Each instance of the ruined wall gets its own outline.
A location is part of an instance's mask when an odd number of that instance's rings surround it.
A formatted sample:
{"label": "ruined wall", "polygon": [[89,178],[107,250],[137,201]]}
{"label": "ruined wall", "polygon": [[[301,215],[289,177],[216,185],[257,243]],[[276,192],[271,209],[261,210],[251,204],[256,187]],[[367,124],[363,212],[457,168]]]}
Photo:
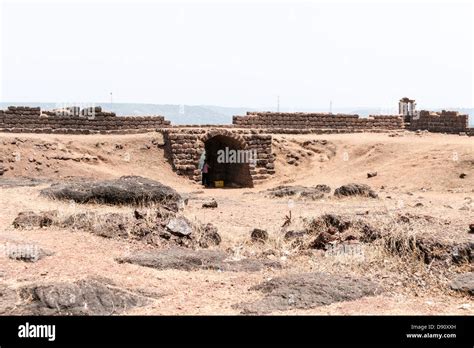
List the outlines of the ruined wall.
{"label": "ruined wall", "polygon": [[138,117],[132,116],[128,117],[116,116],[115,113],[105,112],[99,107],[83,109],[82,110],[71,108],[70,112],[47,111],[41,112],[40,107],[11,107],[6,110],[0,110],[0,131],[21,132],[50,133],[66,133],[75,134],[104,133],[116,131],[157,129],[155,128],[167,127],[170,125],[170,121],[165,120],[163,116],[144,116]]}
{"label": "ruined wall", "polygon": [[198,167],[200,157],[204,150],[205,146],[205,141],[217,135],[223,135],[237,139],[244,144],[244,148],[248,150],[256,150],[257,156],[256,164],[250,164],[250,174],[254,183],[266,179],[271,175],[275,173],[274,166],[274,156],[272,152],[272,136],[268,134],[255,134],[246,130],[239,130],[216,128],[209,129],[197,128],[170,128],[161,130],[164,136],[166,154],[176,173],[197,181],[201,181],[201,174]]}
{"label": "ruined wall", "polygon": [[468,115],[460,115],[459,112],[451,111],[433,112],[423,110],[419,112],[418,117],[412,117],[409,128],[411,130],[427,130],[431,132],[453,133],[463,133],[465,132],[470,135],[470,131],[468,127]]}
{"label": "ruined wall", "polygon": [[367,118],[361,118],[357,115],[334,114],[316,113],[286,113],[264,112],[247,112],[247,116],[233,116],[233,124],[240,127],[261,128],[298,129],[307,130],[314,130],[315,133],[318,130],[340,130],[345,132],[371,130],[392,130],[403,129],[404,126],[402,117],[397,115],[392,115],[382,116],[384,115],[370,116]]}

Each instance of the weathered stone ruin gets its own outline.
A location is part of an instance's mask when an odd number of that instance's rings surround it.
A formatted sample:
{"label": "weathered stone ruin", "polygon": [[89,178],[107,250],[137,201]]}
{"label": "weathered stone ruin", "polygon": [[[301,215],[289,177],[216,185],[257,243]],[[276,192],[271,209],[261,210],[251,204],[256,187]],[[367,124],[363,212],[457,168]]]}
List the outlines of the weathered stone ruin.
{"label": "weathered stone ruin", "polygon": [[247,116],[233,116],[233,123],[235,126],[249,128],[264,128],[273,133],[346,133],[359,132],[382,131],[403,129],[403,121],[401,117],[397,115],[390,115],[386,116],[380,115],[361,118],[357,115],[334,114],[324,113],[285,113],[263,112],[247,112]]}
{"label": "weathered stone ruin", "polygon": [[163,116],[123,116],[117,117],[115,113],[102,111],[102,107],[85,108],[81,110],[77,107],[47,111],[43,111],[38,107],[19,107],[11,106],[6,110],[0,110],[0,131],[6,132],[23,133],[52,133],[83,134],[100,133],[104,134],[125,131],[129,132],[134,131],[154,130],[158,128],[170,126],[170,121],[165,120]]}
{"label": "weathered stone ruin", "polygon": [[460,114],[456,111],[449,111],[443,110],[440,112],[435,112],[424,110],[416,111],[416,101],[405,97],[399,101],[399,112],[403,117],[405,124],[405,128],[413,131],[422,130],[427,130],[431,132],[447,133],[452,134],[461,134],[465,133],[469,135],[474,135],[474,129],[469,127],[469,116]]}
{"label": "weathered stone ruin", "polygon": [[[320,134],[343,133],[386,132],[427,130],[433,132],[474,135],[474,129],[468,127],[468,115],[462,115],[454,111],[431,112],[427,111],[416,111],[416,102],[408,98],[400,99],[398,115],[372,115],[364,119],[358,115],[346,114],[317,113],[249,112],[244,116],[234,116],[232,125],[196,125],[174,126],[162,116],[117,116],[112,112],[104,112],[101,107],[80,108],[75,106],[50,110],[42,110],[38,107],[9,106],[7,110],[0,110],[0,132],[25,133],[93,134],[135,133],[156,131],[163,133],[165,154],[176,173],[196,181],[202,180],[200,167],[205,157],[210,167],[209,179],[212,184],[220,182],[229,187],[250,187],[274,174],[274,155],[272,151],[272,134]],[[230,160],[220,161],[218,155],[221,151],[232,152]],[[237,160],[232,160],[236,152]],[[240,158],[241,153],[248,157]]]}
{"label": "weathered stone ruin", "polygon": [[460,115],[459,112],[453,111],[429,112],[431,111],[421,110],[417,115],[411,118],[410,123],[410,129],[415,131],[418,130],[428,130],[431,132],[436,132],[457,134],[465,132],[470,134],[473,130],[468,128],[468,115]]}
{"label": "weathered stone ruin", "polygon": [[[202,153],[206,150],[210,166],[213,170],[210,181],[221,180],[230,185],[248,187],[266,178],[275,173],[274,166],[274,157],[272,153],[272,136],[268,134],[257,134],[247,130],[212,128],[208,129],[202,128],[169,128],[162,131],[164,135],[167,155],[178,175],[184,175],[196,181],[201,180],[201,174],[198,166]],[[215,153],[220,150],[227,148],[233,150],[244,150],[255,155],[254,161],[249,161],[245,163],[218,163]]]}

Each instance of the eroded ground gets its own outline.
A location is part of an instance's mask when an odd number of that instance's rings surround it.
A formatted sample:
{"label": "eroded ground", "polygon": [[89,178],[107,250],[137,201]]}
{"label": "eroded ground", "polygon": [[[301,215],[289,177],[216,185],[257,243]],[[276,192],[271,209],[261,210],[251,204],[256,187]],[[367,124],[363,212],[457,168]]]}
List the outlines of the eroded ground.
{"label": "eroded ground", "polygon": [[[164,156],[159,133],[139,135],[81,136],[0,134],[0,163],[5,170],[0,179],[0,240],[5,249],[14,245],[35,245],[48,253],[34,262],[10,258],[4,252],[0,260],[0,313],[121,314],[455,314],[473,315],[472,293],[451,290],[450,283],[455,276],[471,271],[472,236],[468,226],[474,222],[474,142],[472,138],[454,135],[401,133],[395,136],[384,134],[275,136],[274,150],[277,155],[275,178],[250,189],[205,189],[174,174]],[[57,182],[119,178],[124,175],[137,175],[158,181],[173,188],[188,199],[187,205],[178,214],[194,224],[211,224],[216,227],[221,240],[219,245],[182,247],[191,252],[168,252],[143,265],[125,261],[180,246],[168,245],[157,246],[138,238],[111,235],[107,238],[87,230],[65,227],[59,224],[23,229],[14,227],[12,223],[21,211],[56,211],[60,218],[83,213],[135,215],[136,206],[92,203],[82,204],[66,200],[56,200],[40,195],[40,191]],[[379,197],[334,197],[334,189],[350,183],[368,184]],[[276,198],[268,192],[280,185],[308,187],[327,184],[332,190],[321,195],[294,193],[290,190]],[[325,214],[336,216],[343,221],[322,231],[311,219],[317,219]],[[251,231],[256,228],[266,230],[268,237],[267,241],[252,240]],[[202,208],[212,197],[218,203],[217,208]],[[373,230],[382,235],[371,238]],[[368,172],[378,172],[369,179]]]}

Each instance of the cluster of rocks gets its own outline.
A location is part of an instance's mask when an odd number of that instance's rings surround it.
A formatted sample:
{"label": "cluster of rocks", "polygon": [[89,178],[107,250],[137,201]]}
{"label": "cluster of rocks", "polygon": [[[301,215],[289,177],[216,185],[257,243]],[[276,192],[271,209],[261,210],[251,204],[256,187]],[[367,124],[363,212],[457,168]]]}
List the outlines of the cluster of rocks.
{"label": "cluster of rocks", "polygon": [[101,107],[97,107],[81,109],[74,107],[41,112],[40,108],[18,107],[9,106],[7,110],[0,110],[0,127],[1,131],[22,132],[53,133],[82,134],[98,133],[105,133],[113,131],[144,130],[153,130],[157,128],[167,127],[170,125],[170,121],[165,120],[163,116],[117,116],[111,112],[104,112]]}
{"label": "cluster of rocks", "polygon": [[47,227],[51,226],[58,216],[58,211],[43,211],[37,213],[33,211],[24,211],[19,213],[12,223],[15,228],[23,229],[40,228]]}
{"label": "cluster of rocks", "polygon": [[197,247],[206,248],[220,244],[221,238],[215,226],[211,224],[194,223],[183,216],[179,215],[171,210],[157,208],[148,210],[136,210],[132,213],[107,213],[85,212],[62,216],[58,211],[29,212],[20,212],[13,222],[13,226],[18,229],[33,229],[53,226],[89,232],[102,237],[109,238],[138,240],[150,245],[157,246],[176,245],[193,248]]}
{"label": "cluster of rocks", "polygon": [[[326,197],[331,192],[331,188],[327,185],[323,184],[318,184],[318,185],[309,187],[298,185],[288,186],[290,185],[282,185],[262,191],[263,194],[269,197],[281,198],[284,197],[290,197],[315,200]],[[339,197],[359,196],[362,197],[377,198],[378,194],[368,185],[351,183],[352,184],[343,185],[334,190],[334,196]]]}
{"label": "cluster of rocks", "polygon": [[431,132],[453,133],[464,133],[468,131],[468,115],[462,115],[455,111],[448,111],[444,110],[440,112],[432,112],[423,110],[419,112],[418,117],[412,117],[410,120],[410,129],[415,131],[418,130],[427,130]]}
{"label": "cluster of rocks", "polygon": [[289,186],[282,185],[266,190],[262,192],[265,196],[279,198],[286,197],[290,197],[315,200],[323,198],[332,191],[329,186],[322,184],[314,186],[308,187],[299,185]]}
{"label": "cluster of rocks", "polygon": [[50,198],[85,203],[104,203],[118,205],[126,204],[143,207],[135,209],[132,213],[108,213],[82,212],[62,217],[57,211],[49,211],[36,213],[31,211],[21,212],[13,222],[13,227],[23,229],[48,227],[52,225],[78,230],[88,231],[100,236],[111,238],[136,239],[156,246],[167,244],[206,248],[220,243],[221,239],[216,227],[211,224],[194,223],[178,213],[187,200],[173,189],[156,181],[136,176],[126,176],[115,180],[101,181],[89,181],[55,184],[41,191],[41,194]]}
{"label": "cluster of rocks", "polygon": [[306,219],[304,228],[300,230],[287,230],[283,238],[292,244],[295,248],[304,249],[314,249],[327,250],[330,245],[341,244],[352,244],[362,242],[369,242],[381,237],[381,233],[376,229],[362,220],[353,220],[334,214],[325,214],[316,218]]}
{"label": "cluster of rocks", "polygon": [[322,113],[303,113],[299,112],[295,113],[256,112],[255,112],[247,112],[247,116],[233,116],[233,124],[240,127],[253,127],[258,128],[263,127],[268,128],[325,129],[340,129],[355,130],[378,129],[390,130],[403,129],[403,121],[402,117],[395,115],[389,115],[385,116],[379,115],[366,118],[359,118],[359,115],[334,114]]}

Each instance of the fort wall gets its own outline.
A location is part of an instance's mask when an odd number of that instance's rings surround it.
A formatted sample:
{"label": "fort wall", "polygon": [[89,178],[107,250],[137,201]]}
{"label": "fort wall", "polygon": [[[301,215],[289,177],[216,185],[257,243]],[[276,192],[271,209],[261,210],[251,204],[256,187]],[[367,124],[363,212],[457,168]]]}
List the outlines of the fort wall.
{"label": "fort wall", "polygon": [[438,132],[454,134],[461,133],[466,133],[471,134],[472,130],[468,126],[468,115],[462,115],[455,111],[450,111],[432,112],[424,110],[420,110],[417,115],[412,117],[410,121],[409,129],[414,131],[419,130],[427,130],[431,132]]}
{"label": "fort wall", "polygon": [[370,116],[367,118],[360,118],[359,115],[337,114],[315,113],[286,113],[264,112],[248,112],[246,116],[233,116],[233,124],[240,127],[257,128],[303,129],[306,130],[311,129],[316,130],[345,130],[345,132],[371,130],[395,130],[404,128],[403,117],[396,115],[382,115]]}
{"label": "fort wall", "polygon": [[162,116],[116,116],[115,113],[102,111],[101,107],[88,108],[80,110],[79,108],[71,108],[67,110],[55,111],[46,111],[42,112],[40,108],[30,107],[17,107],[11,106],[6,110],[0,110],[0,130],[10,132],[60,133],[77,134],[102,133],[124,130],[141,130],[154,129],[163,127],[167,127],[171,124]]}

